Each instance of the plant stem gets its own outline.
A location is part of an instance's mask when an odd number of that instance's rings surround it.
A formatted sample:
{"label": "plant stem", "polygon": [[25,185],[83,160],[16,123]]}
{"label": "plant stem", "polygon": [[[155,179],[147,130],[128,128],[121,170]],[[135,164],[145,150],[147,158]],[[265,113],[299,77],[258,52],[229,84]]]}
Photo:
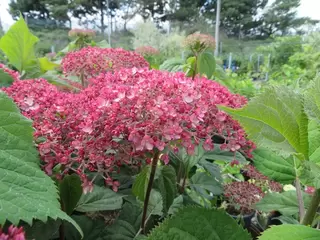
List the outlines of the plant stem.
{"label": "plant stem", "polygon": [[148,207],[148,205],[152,188],[155,175],[158,161],[159,160],[160,152],[158,151],[156,151],[153,157],[152,162],[151,170],[148,184],[144,201],[143,215],[142,217],[141,228],[144,234],[145,230],[146,218]]}
{"label": "plant stem", "polygon": [[300,181],[298,177],[296,177],[295,186],[296,184],[296,191],[299,207],[299,214],[300,220],[301,222],[303,218],[304,220],[305,212],[305,211],[303,199],[301,189]]}
{"label": "plant stem", "polygon": [[318,206],[319,208],[320,200],[320,189],[316,189],[312,197],[310,205],[302,221],[302,224],[305,225],[311,225],[317,212]]}

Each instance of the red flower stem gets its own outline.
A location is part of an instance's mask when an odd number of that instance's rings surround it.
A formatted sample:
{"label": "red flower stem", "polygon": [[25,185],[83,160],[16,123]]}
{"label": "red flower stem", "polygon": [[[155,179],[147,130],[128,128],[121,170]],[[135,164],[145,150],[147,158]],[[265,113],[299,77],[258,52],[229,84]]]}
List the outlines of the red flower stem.
{"label": "red flower stem", "polygon": [[152,162],[150,175],[148,184],[144,201],[144,206],[142,219],[141,226],[142,232],[145,233],[146,216],[147,214],[148,205],[152,188],[155,175],[158,161],[159,160],[160,152],[158,151],[156,151],[153,157]]}

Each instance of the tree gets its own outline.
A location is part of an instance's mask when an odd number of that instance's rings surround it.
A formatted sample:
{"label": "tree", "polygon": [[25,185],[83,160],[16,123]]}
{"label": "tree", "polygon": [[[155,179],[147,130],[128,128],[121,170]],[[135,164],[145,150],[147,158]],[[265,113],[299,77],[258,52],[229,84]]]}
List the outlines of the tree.
{"label": "tree", "polygon": [[261,35],[267,37],[268,37],[274,34],[286,35],[291,30],[299,27],[306,23],[314,24],[318,22],[306,17],[300,18],[297,17],[297,10],[300,5],[300,0],[277,0],[271,4],[271,5],[263,15],[263,24],[261,28]]}
{"label": "tree", "polygon": [[66,22],[70,22],[70,19],[68,15],[68,3],[63,0],[32,0],[34,1],[26,0],[12,0],[9,4],[9,12],[15,21],[18,19],[21,13],[25,19],[27,19],[29,27],[34,28],[39,28],[48,27],[52,28],[60,27],[58,28],[64,27]]}

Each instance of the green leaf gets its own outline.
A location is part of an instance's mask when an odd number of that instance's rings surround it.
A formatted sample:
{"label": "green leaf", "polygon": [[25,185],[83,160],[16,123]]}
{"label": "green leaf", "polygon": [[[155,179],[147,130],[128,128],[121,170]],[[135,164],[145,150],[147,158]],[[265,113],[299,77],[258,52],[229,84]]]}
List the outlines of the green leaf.
{"label": "green leaf", "polygon": [[105,40],[103,40],[101,41],[96,43],[96,46],[102,48],[110,48],[110,47],[109,43]]}
{"label": "green leaf", "polygon": [[269,89],[257,96],[251,99],[247,105],[241,109],[233,109],[222,106],[219,108],[230,114],[234,119],[238,120],[245,130],[248,135],[249,139],[253,140],[257,145],[267,147],[282,154],[287,156],[294,153],[299,153],[303,155],[305,159],[308,159],[308,120],[305,113],[301,95],[288,88],[284,87],[279,88],[271,87]]}
{"label": "green leaf", "polygon": [[203,158],[203,159],[200,160],[199,165],[203,167],[211,176],[215,177],[215,178],[218,182],[222,182],[223,180],[222,178],[220,166],[207,160]]}
{"label": "green leaf", "polygon": [[301,173],[300,173],[299,177],[302,183],[305,185],[314,187],[318,189],[320,188],[320,166],[315,163],[309,161],[305,161],[304,163],[303,161],[303,165],[301,169]]}
{"label": "green leaf", "polygon": [[145,166],[144,168],[139,174],[136,178],[133,185],[132,190],[133,194],[141,201],[144,201],[145,196],[149,179],[150,175],[150,170],[151,170],[150,166]]}
{"label": "green leaf", "polygon": [[42,75],[41,74],[41,78],[45,79],[50,83],[54,85],[62,87],[67,89],[76,91],[81,90],[77,88],[61,78],[56,71],[48,71]]}
{"label": "green leaf", "polygon": [[310,118],[316,120],[319,124],[320,118],[320,77],[317,77],[316,80],[311,83],[308,89],[305,94],[305,110],[308,115]]}
{"label": "green leaf", "polygon": [[148,205],[148,214],[162,216],[163,214],[163,199],[161,193],[154,189],[152,189],[150,195],[150,197]]}
{"label": "green leaf", "polygon": [[215,58],[213,54],[213,53],[205,51],[198,56],[197,62],[198,72],[202,75],[204,74],[208,77],[206,78],[211,78],[215,71],[216,65]]}
{"label": "green leaf", "polygon": [[290,216],[281,215],[281,216],[273,218],[271,219],[276,219],[280,220],[283,224],[299,224],[299,221],[298,221],[294,218]]}
{"label": "green leaf", "polygon": [[115,192],[110,189],[102,187],[95,185],[92,192],[91,193],[83,194],[82,195],[75,209],[79,212],[93,212],[97,211],[116,210],[121,208],[123,203],[123,195],[120,194]]}
{"label": "green leaf", "polygon": [[1,68],[0,69],[0,88],[3,87],[8,87],[12,84],[14,80],[12,76],[6,72]]}
{"label": "green leaf", "polygon": [[208,199],[209,199],[213,198],[208,194],[211,193],[214,195],[220,195],[223,191],[223,187],[222,189],[221,183],[218,182],[214,176],[211,176],[206,173],[202,172],[197,172],[196,174],[192,176],[190,180],[191,184],[190,185],[193,190],[197,192],[202,196]]}
{"label": "green leaf", "polygon": [[172,217],[168,218],[152,231],[147,239],[150,240],[211,240],[247,240],[251,239],[250,234],[246,231],[233,219],[223,211],[213,209],[209,209],[197,207],[185,207]]}
{"label": "green leaf", "polygon": [[182,59],[178,58],[173,58],[165,61],[160,65],[159,69],[171,72],[177,72],[182,70],[182,65],[183,67],[184,61]]}
{"label": "green leaf", "polygon": [[31,34],[23,18],[21,16],[18,21],[14,23],[6,33],[0,40],[0,48],[5,54],[8,58],[10,63],[21,72],[27,69],[30,65],[34,65],[34,60],[36,60],[34,51],[34,47],[35,43],[37,43],[39,39],[35,35]]}
{"label": "green leaf", "polygon": [[46,72],[50,70],[53,70],[59,66],[59,64],[57,64],[53,62],[52,62],[46,57],[41,57],[43,58],[38,58],[38,59],[40,66],[41,72],[45,73]]}
{"label": "green leaf", "polygon": [[[284,215],[289,216],[297,214],[299,211],[299,206],[297,198],[296,191],[289,191],[280,193],[275,192],[266,194],[265,196],[260,202],[256,203],[255,208],[260,211],[269,212],[274,211],[276,210],[280,212]],[[306,208],[310,205],[311,196],[307,194],[303,194],[304,201],[305,207]]]}
{"label": "green leaf", "polygon": [[259,238],[259,240],[316,240],[320,239],[320,231],[316,229],[309,227],[301,225],[281,225],[279,226],[274,226],[264,232]]}
{"label": "green leaf", "polygon": [[64,210],[68,215],[71,215],[77,204],[82,194],[82,190],[81,181],[79,176],[75,174],[71,174],[73,175],[69,175],[65,176],[59,185],[60,193],[60,197],[63,204]]}
{"label": "green leaf", "polygon": [[225,150],[221,150],[220,146],[222,146],[219,144],[214,144],[214,150],[205,152],[203,155],[203,158],[211,160],[221,161],[228,162],[232,162],[233,160],[237,160],[241,163],[247,163],[247,161],[245,157],[239,152],[235,152],[235,153]]}
{"label": "green leaf", "polygon": [[157,178],[155,182],[155,184],[157,188],[160,192],[162,197],[164,211],[166,212],[168,211],[176,196],[177,190],[177,181],[175,169],[171,166],[170,165],[166,165],[158,168],[159,173]]}
{"label": "green leaf", "polygon": [[[44,223],[40,221],[34,221],[32,225],[32,226],[25,224],[22,225],[24,230],[26,234],[26,239],[36,239],[34,240],[43,239],[55,239],[59,238],[59,228],[62,223],[62,221],[61,220],[57,220],[47,219],[49,220],[45,223]],[[74,228],[72,224],[69,223],[70,227],[71,230],[77,233],[78,236],[80,236],[79,232]],[[77,238],[81,240],[81,237]]]}
{"label": "green leaf", "polygon": [[60,210],[60,204],[58,200],[58,192],[54,182],[39,168],[39,162],[38,153],[33,144],[33,130],[31,121],[22,116],[16,106],[11,99],[2,92],[0,92],[0,174],[1,178],[0,187],[0,225],[3,225],[6,221],[10,221],[13,225],[18,225],[21,220],[32,225],[33,218],[46,222],[49,217],[55,220],[59,218],[71,222],[77,229],[82,234],[81,230],[77,224],[64,212]]}
{"label": "green leaf", "polygon": [[255,167],[263,174],[267,176],[271,179],[278,182],[285,184],[289,184],[293,182],[295,180],[296,176],[293,159],[291,158],[286,159],[267,149],[259,148],[253,152],[253,158]]}
{"label": "green leaf", "polygon": [[174,214],[178,212],[180,208],[181,209],[184,205],[183,204],[183,195],[179,195],[179,196],[175,198],[172,204],[169,209],[168,214]]}
{"label": "green leaf", "polygon": [[314,120],[310,120],[312,121],[309,121],[309,132],[308,136],[309,140],[309,160],[315,163],[320,163],[320,126],[318,122]]}

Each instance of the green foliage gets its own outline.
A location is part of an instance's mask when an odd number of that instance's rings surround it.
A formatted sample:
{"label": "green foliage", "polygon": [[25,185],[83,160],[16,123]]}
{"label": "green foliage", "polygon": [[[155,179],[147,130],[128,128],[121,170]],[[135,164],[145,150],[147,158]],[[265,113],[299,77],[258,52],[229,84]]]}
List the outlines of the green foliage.
{"label": "green foliage", "polygon": [[211,78],[215,71],[216,64],[215,59],[215,58],[212,52],[206,51],[205,51],[198,56],[197,63],[198,71],[200,75],[206,74],[205,75],[209,78]]}
{"label": "green foliage", "polygon": [[222,145],[218,144],[214,144],[214,149],[210,151],[204,152],[203,157],[203,158],[211,160],[221,161],[226,162],[232,162],[233,160],[237,160],[241,163],[246,163],[247,161],[245,157],[239,152],[238,151],[233,153],[227,150],[221,150],[220,146]]}
{"label": "green foliage", "polygon": [[316,189],[320,189],[320,166],[310,161],[305,161],[307,162],[303,162],[303,166],[301,170],[300,176],[301,182],[308,186],[312,186],[316,188]]}
{"label": "green foliage", "polygon": [[246,131],[249,138],[257,143],[257,145],[269,148],[272,150],[278,151],[287,156],[294,153],[301,154],[306,159],[308,159],[308,136],[307,132],[308,124],[308,120],[304,110],[303,102],[301,96],[292,90],[285,88],[277,88],[273,87],[260,94],[254,98],[242,109],[232,109],[220,106],[220,108],[230,114],[234,118],[239,121]]}
{"label": "green foliage", "polygon": [[110,189],[103,187],[102,187],[95,185],[92,192],[85,194],[83,193],[75,208],[77,212],[94,212],[99,211],[116,210],[121,208],[123,203],[123,195],[120,194],[115,192]]}
{"label": "green foliage", "polygon": [[63,178],[59,185],[61,202],[62,202],[63,210],[69,215],[71,215],[77,204],[82,194],[82,190],[81,181],[78,175],[74,174],[70,175],[68,175]]}
{"label": "green foliage", "polygon": [[163,203],[163,208],[165,212],[167,212],[172,204],[176,196],[177,188],[177,181],[175,169],[171,166],[170,165],[166,165],[164,166],[158,167],[157,171],[158,171],[157,175],[158,175],[155,181],[156,188],[160,191],[162,197]]}
{"label": "green foliage", "polygon": [[[255,208],[260,211],[266,212],[277,211],[281,212],[284,215],[289,216],[293,215],[297,215],[299,211],[299,205],[298,203],[296,191],[288,191],[286,192],[279,193],[275,192],[269,193],[259,202],[255,205]],[[311,196],[307,194],[304,194],[303,196],[305,207],[306,208],[310,205]]]}
{"label": "green foliage", "polygon": [[[319,163],[320,161],[320,126],[317,120],[310,120],[309,123],[308,135],[309,141],[309,160],[315,163]],[[308,105],[305,107],[309,106],[307,102],[305,105]]]}
{"label": "green foliage", "polygon": [[39,164],[38,154],[33,144],[32,127],[31,122],[21,115],[18,109],[10,98],[8,98],[5,94],[0,92],[0,147],[1,151],[0,158],[1,191],[0,204],[0,224],[3,225],[7,220],[16,225],[22,220],[32,225],[33,219],[38,219],[45,222],[50,218],[55,219],[64,219],[74,224],[81,233],[81,231],[72,219],[60,210],[60,205],[58,199],[57,189],[52,180],[40,169]]}
{"label": "green foliage", "polygon": [[193,190],[197,192],[201,196],[207,199],[211,199],[210,192],[214,195],[220,195],[223,191],[223,189],[220,181],[219,183],[215,177],[215,176],[208,175],[207,173],[203,172],[198,172],[190,178],[190,185]]}
{"label": "green foliage", "polygon": [[150,166],[145,166],[141,172],[140,172],[136,178],[132,187],[132,191],[135,196],[141,201],[144,201],[148,184],[150,175],[150,170],[151,170]]}
{"label": "green foliage", "polygon": [[280,156],[269,150],[261,148],[257,148],[253,153],[254,164],[257,169],[263,174],[267,176],[271,179],[278,182],[285,184],[290,184],[295,180],[296,176],[295,168],[294,166],[294,162],[292,158],[288,158],[286,159]]}
{"label": "green foliage", "polygon": [[162,70],[172,72],[177,72],[182,70],[184,62],[184,60],[179,58],[171,58],[166,60],[160,65],[159,69]]}
{"label": "green foliage", "polygon": [[317,77],[316,80],[311,83],[305,93],[305,99],[306,103],[305,104],[305,108],[306,112],[310,118],[316,120],[319,124],[320,120],[320,95],[319,97],[320,89],[320,77]]}
{"label": "green foliage", "polygon": [[283,225],[279,226],[274,226],[264,232],[259,238],[259,240],[311,240],[315,240],[320,239],[320,231],[316,229],[305,226],[299,225]]}
{"label": "green foliage", "polygon": [[8,58],[10,63],[21,72],[26,71],[31,68],[34,68],[37,62],[34,51],[34,45],[38,42],[38,38],[32,34],[30,32],[27,26],[22,17],[14,24],[11,27],[4,36],[0,39],[0,49],[5,53]]}
{"label": "green foliage", "polygon": [[168,218],[151,232],[147,239],[150,240],[184,240],[188,239],[197,240],[209,239],[216,240],[250,240],[249,234],[228,215],[224,212],[219,210],[194,207],[186,207],[182,209],[172,217]]}
{"label": "green foliage", "polygon": [[6,87],[10,86],[13,82],[14,80],[11,75],[6,72],[2,69],[0,69],[0,87]]}

